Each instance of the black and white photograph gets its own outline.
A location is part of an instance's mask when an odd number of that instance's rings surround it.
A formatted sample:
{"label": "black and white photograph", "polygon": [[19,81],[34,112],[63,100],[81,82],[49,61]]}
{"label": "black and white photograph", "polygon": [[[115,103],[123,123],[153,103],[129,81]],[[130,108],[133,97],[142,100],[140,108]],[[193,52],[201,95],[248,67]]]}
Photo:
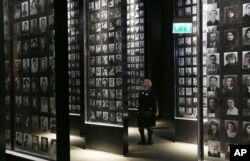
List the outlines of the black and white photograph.
{"label": "black and white photograph", "polygon": [[38,14],[37,13],[37,8],[38,4],[37,6],[37,0],[30,0],[30,15]]}
{"label": "black and white photograph", "polygon": [[231,97],[233,98],[237,96],[239,91],[238,86],[238,76],[236,75],[225,75],[223,79],[223,87],[221,89],[221,93],[223,97]]}
{"label": "black and white photograph", "polygon": [[216,119],[209,119],[208,122],[208,128],[207,133],[209,137],[210,138],[208,139],[219,140],[220,134],[220,120]]}
{"label": "black and white photograph", "polygon": [[236,51],[238,48],[238,33],[236,29],[227,29],[229,30],[224,30],[224,51]]}
{"label": "black and white photograph", "polygon": [[39,13],[41,13],[45,11],[45,0],[38,0],[37,11]]}
{"label": "black and white photograph", "polygon": [[29,16],[29,10],[28,1],[24,1],[26,2],[22,2],[21,6],[22,4],[22,11],[21,9],[22,17],[26,17]]}
{"label": "black and white photograph", "polygon": [[32,130],[36,130],[34,131],[39,130],[39,117],[37,116],[32,116]]}
{"label": "black and white photograph", "polygon": [[41,146],[40,150],[43,152],[46,152],[47,154],[48,150],[48,138],[46,137],[41,137]]}
{"label": "black and white photograph", "polygon": [[32,135],[32,150],[37,151],[39,150],[39,137],[35,135]]}
{"label": "black and white photograph", "polygon": [[227,24],[234,24],[238,23],[239,10],[238,6],[226,6],[228,7],[224,7],[224,23]]}
{"label": "black and white photograph", "polygon": [[217,75],[211,75],[213,76],[209,76],[208,79],[207,95],[209,97],[218,97],[220,92],[220,79],[218,78],[221,78]]}
{"label": "black and white photograph", "polygon": [[220,158],[221,154],[221,150],[220,143],[219,141],[214,141],[208,140],[208,156],[213,157]]}
{"label": "black and white photograph", "polygon": [[20,18],[21,14],[21,4],[19,2],[15,4],[14,7],[14,19],[16,19]]}
{"label": "black and white photograph", "polygon": [[30,22],[30,33],[33,35],[37,35],[38,33],[38,26],[37,19],[31,19]]}
{"label": "black and white photograph", "polygon": [[250,27],[243,27],[242,30],[242,45],[246,46],[249,45],[250,45]]}
{"label": "black and white photograph", "polygon": [[243,24],[246,24],[250,22],[250,3],[245,3],[245,5],[244,3],[242,7],[243,13],[242,11],[243,15],[242,20],[243,20]]}
{"label": "black and white photograph", "polygon": [[248,69],[249,71],[250,67],[250,51],[243,51],[242,54],[242,69]]}
{"label": "black and white photograph", "polygon": [[47,18],[45,17],[40,17],[39,20],[39,29],[41,33],[45,33],[47,30]]}
{"label": "black and white photograph", "polygon": [[40,104],[41,112],[47,113],[48,111],[48,98],[46,97],[41,97],[40,100]]}
{"label": "black and white photograph", "polygon": [[239,68],[238,57],[238,53],[236,52],[227,52],[225,53],[224,54],[224,72],[227,73],[237,73]]}
{"label": "black and white photograph", "polygon": [[226,134],[226,136],[230,139],[236,138],[236,137],[238,133],[238,121],[232,120],[225,120],[224,122],[224,126]]}
{"label": "black and white photograph", "polygon": [[29,21],[23,21],[22,24],[22,34],[23,36],[28,35],[29,35]]}
{"label": "black and white photograph", "polygon": [[207,26],[219,25],[220,21],[219,17],[220,19],[219,9],[212,9],[214,10],[210,10],[208,13],[208,17]]}
{"label": "black and white photograph", "polygon": [[207,40],[207,47],[210,48],[217,48],[219,45],[219,32],[209,32],[207,38],[208,42]]}
{"label": "black and white photograph", "polygon": [[250,97],[250,90],[249,92],[250,84],[250,75],[243,75],[242,78],[242,80],[241,93],[244,98],[246,98]]}

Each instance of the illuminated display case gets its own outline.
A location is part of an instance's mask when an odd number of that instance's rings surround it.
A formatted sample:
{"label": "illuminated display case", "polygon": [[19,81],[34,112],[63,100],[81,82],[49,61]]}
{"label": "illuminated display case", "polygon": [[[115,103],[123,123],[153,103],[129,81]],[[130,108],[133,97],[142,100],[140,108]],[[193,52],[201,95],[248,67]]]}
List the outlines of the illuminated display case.
{"label": "illuminated display case", "polygon": [[[206,99],[207,113],[208,119],[206,125],[206,137],[208,149],[206,152],[209,158],[211,157],[229,160],[229,153],[228,148],[230,144],[250,144],[249,135],[246,131],[246,128],[249,127],[250,119],[248,102],[250,102],[249,97],[249,90],[246,90],[249,85],[248,81],[250,77],[249,72],[249,65],[248,56],[250,53],[248,42],[250,38],[247,34],[250,22],[246,21],[247,9],[247,5],[250,5],[250,0],[214,1],[207,0],[203,5],[204,10],[202,11],[203,15],[203,43],[204,71],[207,75],[206,81],[206,85],[204,88],[204,98]],[[216,153],[213,152],[214,146],[217,146]]]}
{"label": "illuminated display case", "polygon": [[[67,8],[66,0],[60,1],[61,7],[52,0],[3,0],[4,22],[4,30],[5,28],[4,42],[5,82],[5,97],[4,102],[6,127],[5,125],[6,149],[13,153],[17,152],[41,158],[52,160],[56,160],[61,158],[62,153],[66,159],[69,156],[67,152],[59,153],[63,149],[57,148],[61,143],[58,139],[57,132],[61,132],[59,138],[64,138],[64,145],[68,147],[69,140],[66,139],[64,135],[67,135],[68,127],[62,128],[58,125],[63,115],[64,121],[68,121],[67,117],[64,117],[66,113],[64,109],[60,109],[60,117],[58,114],[57,105],[62,108],[66,104],[68,99],[62,97],[68,97],[67,91],[63,95],[55,93],[55,89],[61,86],[60,89],[64,91],[65,83],[64,79],[56,84],[56,78],[65,77],[66,70],[63,70],[68,63],[57,63],[64,61],[65,53],[64,47],[56,48],[58,45],[58,32],[60,32],[60,44],[62,45],[68,40],[63,35],[64,31],[54,30],[59,27],[54,18],[54,14],[60,14],[62,18]],[[60,73],[56,72],[56,63],[58,69],[61,69]],[[60,29],[64,28],[61,20]],[[65,21],[67,16],[65,14]],[[60,131],[65,130],[64,133]]]}
{"label": "illuminated display case", "polygon": [[188,1],[178,0],[175,4],[175,19],[190,19],[192,24],[192,33],[181,34],[175,34],[175,56],[176,60],[175,64],[176,70],[176,100],[175,117],[183,119],[196,119],[197,115],[197,105],[198,101],[197,92],[198,81],[197,74],[197,66],[198,68],[197,59],[197,38],[196,34],[197,18],[197,5],[196,1]]}
{"label": "illuminated display case", "polygon": [[68,59],[69,59],[68,63],[69,73],[69,110],[70,114],[79,116],[81,113],[81,109],[83,104],[81,100],[83,100],[82,92],[82,88],[83,86],[81,85],[82,79],[81,68],[82,68],[83,46],[83,31],[83,27],[81,23],[83,5],[81,1],[77,0],[69,0],[67,1],[68,7],[67,5],[68,11],[68,48],[69,54]]}
{"label": "illuminated display case", "polygon": [[88,68],[88,90],[87,107],[85,111],[86,119],[86,123],[102,123],[107,124],[122,125],[123,111],[126,110],[127,102],[124,95],[126,84],[124,79],[124,75],[126,70],[124,59],[126,60],[127,56],[125,54],[124,46],[126,42],[124,38],[126,34],[125,31],[124,20],[122,10],[122,0],[108,0],[110,1],[102,0],[95,1],[89,0],[87,6],[87,32]]}

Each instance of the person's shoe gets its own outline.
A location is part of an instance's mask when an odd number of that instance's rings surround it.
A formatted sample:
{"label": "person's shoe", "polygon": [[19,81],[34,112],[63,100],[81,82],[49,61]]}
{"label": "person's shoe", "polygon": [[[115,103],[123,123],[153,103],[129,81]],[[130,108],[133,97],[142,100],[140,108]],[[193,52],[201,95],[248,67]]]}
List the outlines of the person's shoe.
{"label": "person's shoe", "polygon": [[146,144],[146,141],[144,140],[142,140],[136,144],[141,145],[142,145]]}
{"label": "person's shoe", "polygon": [[152,145],[154,142],[152,140],[148,140],[147,145]]}

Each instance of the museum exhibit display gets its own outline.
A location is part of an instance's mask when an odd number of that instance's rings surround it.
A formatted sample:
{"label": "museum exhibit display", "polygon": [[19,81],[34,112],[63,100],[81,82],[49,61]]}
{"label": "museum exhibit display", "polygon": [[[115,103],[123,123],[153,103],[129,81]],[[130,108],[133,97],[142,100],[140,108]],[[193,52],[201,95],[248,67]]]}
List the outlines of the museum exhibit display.
{"label": "museum exhibit display", "polygon": [[[13,151],[37,157],[54,160],[61,158],[56,151],[62,151],[56,146],[61,144],[61,141],[58,142],[57,132],[63,130],[61,127],[58,131],[57,122],[65,115],[61,109],[60,116],[57,115],[57,105],[63,108],[59,102],[64,103],[62,98],[67,95],[67,91],[64,95],[56,94],[56,87],[61,86],[64,81],[56,85],[56,75],[58,79],[66,72],[56,73],[55,69],[56,63],[58,68],[64,69],[63,64],[59,66],[58,61],[61,60],[67,50],[61,51],[55,50],[56,46],[55,40],[58,39],[58,34],[59,30],[55,31],[59,24],[55,25],[54,15],[59,13],[63,17],[60,11],[62,9],[55,4],[53,0],[11,0],[13,1],[3,0],[4,20],[4,38],[5,86],[5,134],[6,150]],[[60,32],[61,45],[64,40],[68,41],[63,36],[63,32]],[[65,146],[68,147],[66,138],[64,141]],[[61,1],[61,5],[68,1]],[[59,52],[62,55],[56,58]],[[67,158],[67,152],[63,156]],[[61,22],[61,29],[64,29]],[[63,134],[58,138],[64,137]],[[66,126],[65,130],[69,129]],[[64,119],[67,120],[66,116]]]}
{"label": "museum exhibit display", "polygon": [[229,159],[229,144],[250,144],[249,133],[247,130],[250,121],[249,108],[249,92],[248,88],[249,84],[249,60],[248,55],[250,54],[249,47],[249,36],[248,29],[250,25],[250,21],[247,20],[250,14],[248,6],[250,6],[250,0],[242,0],[238,1],[234,0],[230,1],[211,1],[207,0],[203,5],[203,41],[204,71],[206,71],[206,85],[204,89],[204,97],[206,98],[207,106],[206,138],[208,149],[207,153],[209,157],[212,157],[224,159]]}

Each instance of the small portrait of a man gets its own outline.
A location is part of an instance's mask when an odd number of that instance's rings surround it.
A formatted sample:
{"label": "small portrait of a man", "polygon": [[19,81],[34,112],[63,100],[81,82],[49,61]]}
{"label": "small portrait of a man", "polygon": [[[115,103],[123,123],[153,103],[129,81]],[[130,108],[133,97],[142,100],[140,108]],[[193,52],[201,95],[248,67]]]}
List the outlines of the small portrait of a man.
{"label": "small portrait of a man", "polygon": [[242,96],[248,98],[246,97],[250,97],[250,75],[243,75],[242,78],[242,91],[241,89]]}
{"label": "small portrait of a man", "polygon": [[220,158],[220,142],[216,141],[210,141],[209,139],[208,144],[208,156],[213,157]]}
{"label": "small portrait of a man", "polygon": [[218,74],[219,74],[220,69],[220,65],[218,64],[219,60],[219,55],[217,54],[210,54],[209,56],[208,54],[207,62],[208,60],[207,70],[207,74],[211,75]]}
{"label": "small portrait of a man", "polygon": [[224,79],[223,80],[223,87],[221,91],[222,95],[225,97],[233,97],[237,96],[238,92],[237,79],[238,77],[235,75],[225,75]]}
{"label": "small portrait of a man", "polygon": [[210,11],[209,11],[208,15],[209,19],[207,23],[207,26],[219,25],[219,9],[214,9]]}
{"label": "small portrait of a man", "polygon": [[208,39],[207,43],[207,47],[209,48],[213,48],[218,47],[219,44],[218,43],[219,33],[217,32],[212,32],[208,33],[207,41]]}

